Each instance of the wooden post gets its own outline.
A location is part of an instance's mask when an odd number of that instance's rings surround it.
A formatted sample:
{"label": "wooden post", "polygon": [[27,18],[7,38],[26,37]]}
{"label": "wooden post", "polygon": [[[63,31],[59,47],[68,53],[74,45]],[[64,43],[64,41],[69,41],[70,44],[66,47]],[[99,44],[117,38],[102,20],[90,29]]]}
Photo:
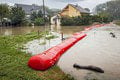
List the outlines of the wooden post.
{"label": "wooden post", "polygon": [[63,35],[63,31],[61,34],[61,40],[64,40]]}
{"label": "wooden post", "polygon": [[38,29],[38,37],[40,33],[40,32]]}

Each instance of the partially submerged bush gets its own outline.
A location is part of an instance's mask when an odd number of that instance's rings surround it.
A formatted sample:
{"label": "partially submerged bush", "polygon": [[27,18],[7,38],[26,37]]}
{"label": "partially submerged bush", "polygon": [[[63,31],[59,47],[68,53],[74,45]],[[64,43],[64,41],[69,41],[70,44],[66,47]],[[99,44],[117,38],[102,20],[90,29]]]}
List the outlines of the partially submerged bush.
{"label": "partially submerged bush", "polygon": [[38,26],[44,25],[44,19],[42,18],[36,18],[34,22],[35,25]]}

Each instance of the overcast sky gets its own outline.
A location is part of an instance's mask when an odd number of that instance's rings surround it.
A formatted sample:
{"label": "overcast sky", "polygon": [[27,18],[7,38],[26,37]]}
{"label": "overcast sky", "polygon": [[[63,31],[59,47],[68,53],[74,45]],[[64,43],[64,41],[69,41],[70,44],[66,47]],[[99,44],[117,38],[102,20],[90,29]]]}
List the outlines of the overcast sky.
{"label": "overcast sky", "polygon": [[[83,7],[84,8],[89,8],[91,10],[97,5],[101,3],[104,3],[111,0],[45,0],[45,5],[46,5],[51,8],[56,8],[61,9],[65,7],[68,3],[77,4]],[[11,5],[15,4],[13,3],[27,4],[33,4],[42,5],[42,0],[0,0],[0,3],[7,3]]]}

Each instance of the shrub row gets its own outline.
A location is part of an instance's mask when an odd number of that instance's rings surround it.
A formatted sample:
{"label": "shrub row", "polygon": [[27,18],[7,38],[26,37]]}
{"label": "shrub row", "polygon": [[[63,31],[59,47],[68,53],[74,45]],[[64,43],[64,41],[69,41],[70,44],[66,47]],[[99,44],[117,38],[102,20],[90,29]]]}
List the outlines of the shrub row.
{"label": "shrub row", "polygon": [[84,15],[84,16],[70,17],[65,16],[61,18],[61,25],[64,26],[78,26],[85,25],[89,25],[95,22],[103,23],[107,23],[111,22],[111,19],[108,17],[103,17],[96,15]]}

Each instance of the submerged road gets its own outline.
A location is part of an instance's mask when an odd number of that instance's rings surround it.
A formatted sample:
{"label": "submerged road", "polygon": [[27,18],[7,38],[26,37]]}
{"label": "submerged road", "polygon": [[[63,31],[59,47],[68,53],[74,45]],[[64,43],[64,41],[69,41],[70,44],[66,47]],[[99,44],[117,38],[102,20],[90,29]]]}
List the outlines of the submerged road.
{"label": "submerged road", "polygon": [[[58,64],[57,64],[65,73],[70,74],[78,80],[89,80],[93,79],[102,80],[120,80],[120,26],[119,26],[112,24],[110,25],[98,28],[93,29],[87,32],[87,36],[83,39],[77,43],[72,47],[64,54],[62,56],[58,62]],[[74,68],[73,69],[73,64],[75,64],[76,63],[80,65],[86,66],[91,65],[96,66],[101,68],[106,72],[104,73],[99,73],[91,71],[85,70],[80,69],[78,70]],[[114,36],[110,33],[112,33],[116,36]]]}

